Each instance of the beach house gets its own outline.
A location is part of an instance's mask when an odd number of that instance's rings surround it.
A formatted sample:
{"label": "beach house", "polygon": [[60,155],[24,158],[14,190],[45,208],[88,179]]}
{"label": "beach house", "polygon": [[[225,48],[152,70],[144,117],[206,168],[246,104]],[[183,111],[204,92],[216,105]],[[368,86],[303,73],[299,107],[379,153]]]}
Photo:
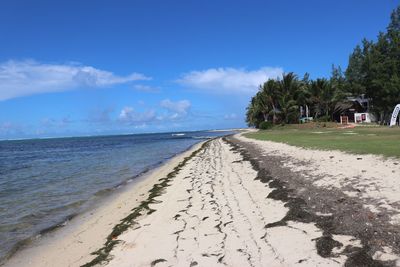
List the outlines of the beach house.
{"label": "beach house", "polygon": [[333,120],[340,123],[340,117],[345,116],[348,118],[348,122],[357,123],[369,123],[377,121],[375,117],[370,111],[370,99],[366,98],[364,94],[356,97],[352,96],[353,97],[347,97],[346,100],[337,103],[334,110],[333,116]]}

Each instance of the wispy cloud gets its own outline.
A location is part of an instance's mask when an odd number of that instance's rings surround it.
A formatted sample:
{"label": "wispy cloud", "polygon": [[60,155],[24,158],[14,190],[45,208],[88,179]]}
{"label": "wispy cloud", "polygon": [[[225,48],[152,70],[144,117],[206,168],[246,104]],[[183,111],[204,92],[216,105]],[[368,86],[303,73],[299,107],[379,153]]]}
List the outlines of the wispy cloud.
{"label": "wispy cloud", "polygon": [[235,120],[239,119],[238,115],[235,113],[229,113],[231,114],[226,114],[224,117],[225,120]]}
{"label": "wispy cloud", "polygon": [[60,119],[50,118],[45,118],[41,120],[41,124],[43,127],[50,128],[54,127],[59,128],[65,127],[74,122],[68,117],[65,117]]}
{"label": "wispy cloud", "polygon": [[139,85],[134,85],[133,89],[140,92],[153,93],[158,93],[162,90],[161,89],[160,87],[155,87],[146,85],[138,84]]}
{"label": "wispy cloud", "polygon": [[160,102],[160,106],[168,111],[168,113],[162,116],[158,116],[160,120],[165,120],[165,119],[174,121],[175,120],[179,120],[185,118],[188,114],[189,111],[191,107],[191,102],[188,100],[182,100],[174,102],[169,99],[165,99]]}
{"label": "wispy cloud", "polygon": [[14,123],[8,122],[3,122],[1,123],[0,124],[0,136],[3,135],[7,135],[18,134],[22,132],[22,128],[21,126]]}
{"label": "wispy cloud", "polygon": [[111,113],[114,112],[114,108],[108,107],[104,107],[106,108],[96,108],[94,109],[89,111],[88,118],[84,121],[91,123],[106,124],[111,122]]}
{"label": "wispy cloud", "polygon": [[195,89],[199,89],[219,93],[252,93],[257,91],[259,85],[263,83],[270,78],[274,79],[283,75],[283,69],[278,67],[263,67],[256,70],[249,70],[242,68],[214,68],[198,71],[194,71],[184,74],[177,82],[185,86]]}
{"label": "wispy cloud", "polygon": [[191,106],[191,102],[188,100],[182,100],[174,102],[169,99],[165,99],[160,102],[160,106],[170,111],[175,112],[181,114],[187,114],[187,113]]}
{"label": "wispy cloud", "polygon": [[190,101],[186,100],[174,101],[169,100],[171,99],[163,99],[160,103],[158,108],[154,109],[154,108],[143,111],[144,112],[137,111],[131,106],[127,106],[122,109],[119,114],[118,119],[119,122],[124,124],[133,126],[142,125],[160,125],[165,123],[178,121],[183,119],[188,116],[191,105]]}
{"label": "wispy cloud", "polygon": [[38,62],[33,60],[15,61],[11,60],[6,62],[0,63],[0,101],[23,96],[49,92],[60,92],[84,87],[97,88],[111,87],[115,85],[141,80],[148,80],[152,78],[136,72],[126,76],[119,76],[109,71],[101,70],[96,68],[75,63],[63,64],[47,64]]}
{"label": "wispy cloud", "polygon": [[133,107],[131,107],[127,106],[122,109],[119,115],[119,120],[124,123],[131,125],[137,125],[147,123],[149,123],[155,120],[156,120],[156,112],[153,110],[148,110],[143,112],[139,112],[135,111]]}

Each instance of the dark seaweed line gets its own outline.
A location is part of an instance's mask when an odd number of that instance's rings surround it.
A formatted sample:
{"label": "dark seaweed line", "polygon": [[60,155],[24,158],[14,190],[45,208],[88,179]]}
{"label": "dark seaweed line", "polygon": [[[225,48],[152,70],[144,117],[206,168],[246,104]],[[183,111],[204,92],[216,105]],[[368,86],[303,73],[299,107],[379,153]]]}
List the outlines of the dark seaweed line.
{"label": "dark seaweed line", "polygon": [[149,190],[149,194],[148,198],[140,203],[140,205],[131,210],[133,212],[123,219],[122,219],[120,223],[115,226],[112,231],[107,237],[106,241],[103,247],[96,251],[90,254],[97,255],[93,260],[81,266],[82,267],[87,267],[94,266],[103,262],[108,262],[111,260],[110,255],[111,250],[120,242],[117,238],[120,235],[133,225],[137,224],[136,219],[142,215],[148,215],[156,211],[148,206],[159,202],[154,198],[161,196],[165,192],[165,188],[169,186],[169,182],[173,179],[187,162],[194,157],[210,143],[213,139],[211,139],[202,144],[202,145],[199,149],[193,152],[188,156],[184,158],[182,162],[181,162],[164,178],[159,179],[160,183],[155,184],[151,190]]}
{"label": "dark seaweed line", "polygon": [[[232,150],[235,151],[243,156],[243,160],[249,161],[258,174],[255,179],[267,184],[270,188],[275,189],[266,197],[276,200],[286,202],[285,206],[290,209],[289,210],[285,217],[280,221],[266,225],[265,229],[278,226],[286,226],[288,221],[296,221],[305,223],[316,222],[317,227],[323,230],[323,236],[315,239],[317,252],[322,257],[330,257],[332,252],[333,248],[342,246],[343,245],[332,238],[332,233],[334,229],[333,221],[332,217],[319,216],[306,209],[306,203],[303,199],[291,196],[293,194],[293,190],[288,188],[285,184],[286,183],[272,177],[270,173],[266,170],[261,168],[256,160],[252,159],[250,154],[246,151],[242,150],[240,146],[225,136],[221,139],[232,146]],[[388,266],[385,263],[378,260],[374,260],[368,253],[368,244],[364,244],[367,242],[362,242],[364,246],[363,248],[347,248],[343,251],[348,257],[345,263],[345,266],[381,267]],[[266,238],[267,232],[262,238]]]}

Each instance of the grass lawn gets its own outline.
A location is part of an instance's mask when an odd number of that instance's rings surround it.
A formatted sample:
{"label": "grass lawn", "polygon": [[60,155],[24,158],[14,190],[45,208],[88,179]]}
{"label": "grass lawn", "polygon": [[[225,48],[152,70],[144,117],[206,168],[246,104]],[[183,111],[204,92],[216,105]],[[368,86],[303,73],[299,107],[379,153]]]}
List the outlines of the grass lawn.
{"label": "grass lawn", "polygon": [[336,125],[331,124],[325,125],[329,127],[322,127],[322,124],[319,125],[315,124],[308,126],[300,124],[296,125],[279,126],[275,127],[271,130],[266,130],[244,134],[248,137],[260,140],[267,140],[285,143],[292,145],[309,148],[314,148],[328,150],[340,150],[353,153],[362,154],[376,154],[391,157],[395,157],[400,158],[400,127],[393,128],[385,127],[358,127],[350,129],[343,129],[335,127]]}

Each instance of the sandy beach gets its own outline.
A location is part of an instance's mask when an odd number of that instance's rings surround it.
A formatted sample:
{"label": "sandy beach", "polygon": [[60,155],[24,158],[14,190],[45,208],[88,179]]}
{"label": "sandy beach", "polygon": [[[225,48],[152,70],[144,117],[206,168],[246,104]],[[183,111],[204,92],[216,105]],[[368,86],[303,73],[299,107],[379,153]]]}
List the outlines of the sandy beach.
{"label": "sandy beach", "polygon": [[2,0],[0,4],[0,205],[0,267],[368,267],[400,267],[400,0],[366,1],[193,1],[52,1]]}
{"label": "sandy beach", "polygon": [[15,254],[11,258],[4,266],[80,266],[85,264],[95,258],[91,253],[101,248],[105,242],[107,237],[115,226],[124,218],[130,214],[132,209],[148,198],[149,191],[159,179],[168,175],[173,169],[177,165],[186,157],[190,155],[194,150],[199,149],[200,144],[193,147],[189,150],[173,158],[160,167],[144,175],[127,186],[120,192],[102,201],[95,209],[76,217],[68,222],[66,226],[47,234],[42,238],[40,238],[30,246],[20,250]]}
{"label": "sandy beach", "polygon": [[[146,176],[91,212],[72,220],[67,226],[43,238],[34,246],[18,253],[4,266],[94,266],[99,263],[108,266],[400,266],[400,221],[400,184],[397,178],[400,172],[398,160],[366,155],[356,155],[335,151],[309,150],[278,143],[252,140],[238,134],[232,137],[214,139],[197,145]],[[90,255],[97,250],[97,255]]]}
{"label": "sandy beach", "polygon": [[[107,266],[250,266],[291,266],[301,263],[305,266],[339,266],[345,261],[345,257],[339,256],[332,259],[319,257],[313,239],[322,236],[322,232],[313,224],[293,222],[285,226],[267,229],[265,226],[279,221],[286,216],[288,209],[283,201],[266,198],[273,190],[259,180],[255,180],[257,173],[252,167],[251,163],[247,161],[227,143],[219,139],[209,143],[198,156],[191,159],[175,178],[165,194],[158,198],[159,202],[151,207],[157,211],[140,221],[138,225],[120,236],[121,243],[111,252],[112,259]],[[350,237],[340,237],[345,239]]]}

